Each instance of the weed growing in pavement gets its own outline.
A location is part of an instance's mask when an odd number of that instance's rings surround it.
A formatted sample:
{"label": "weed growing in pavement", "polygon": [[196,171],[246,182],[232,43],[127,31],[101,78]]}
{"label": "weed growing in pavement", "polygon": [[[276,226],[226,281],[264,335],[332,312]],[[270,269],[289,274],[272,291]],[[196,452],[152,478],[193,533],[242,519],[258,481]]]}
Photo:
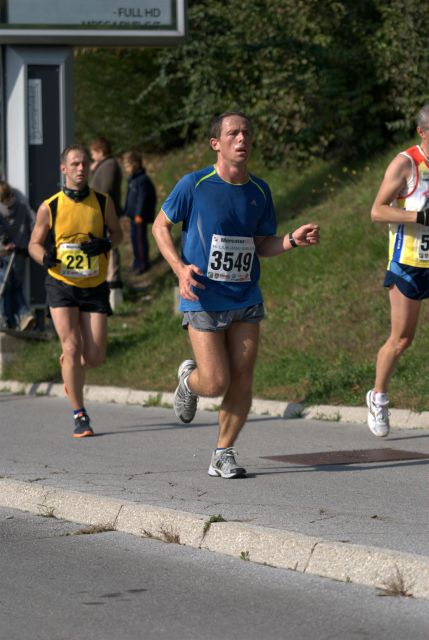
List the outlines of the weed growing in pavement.
{"label": "weed growing in pavement", "polygon": [[145,538],[154,539],[169,543],[176,544],[180,544],[180,536],[171,529],[163,526],[160,529],[159,535],[156,535],[152,532],[146,529],[141,529],[141,533]]}
{"label": "weed growing in pavement", "polygon": [[162,395],[162,393],[157,393],[159,394],[149,396],[149,397],[143,404],[143,406],[148,407],[172,408],[172,405],[169,403],[164,403],[161,401]]}
{"label": "weed growing in pavement", "polygon": [[114,523],[107,523],[105,524],[96,524],[83,528],[71,533],[66,535],[91,535],[108,532],[115,531],[115,527]]}
{"label": "weed growing in pavement", "polygon": [[250,555],[249,551],[242,551],[240,554],[240,559],[244,560],[245,561],[250,561]]}
{"label": "weed growing in pavement", "polygon": [[159,407],[161,404],[161,399],[162,395],[163,394],[159,393],[158,394],[149,396],[149,398],[144,401],[143,406],[148,407]]}
{"label": "weed growing in pavement", "polygon": [[162,527],[160,531],[162,537],[161,539],[168,543],[179,544],[180,544],[180,535],[169,529]]}
{"label": "weed growing in pavement", "polygon": [[341,414],[339,412],[335,412],[337,413],[330,415],[322,413],[317,413],[314,418],[315,420],[333,422],[339,422],[341,418]]}
{"label": "weed growing in pavement", "polygon": [[221,408],[221,404],[212,404],[206,408],[206,410],[214,412],[218,412]]}
{"label": "weed growing in pavement", "polygon": [[404,578],[399,569],[397,565],[395,565],[396,571],[396,576],[392,577],[389,582],[385,583],[383,587],[377,595],[379,596],[406,597],[414,597],[410,590],[413,585],[406,585]]}
{"label": "weed growing in pavement", "polygon": [[9,387],[0,387],[0,393],[7,393],[12,394],[15,396],[22,396],[26,395],[26,393],[25,389],[21,389],[14,391]]}
{"label": "weed growing in pavement", "polygon": [[41,517],[50,518],[57,518],[54,514],[55,510],[55,507],[42,504],[37,505],[39,506],[41,510],[39,514]]}
{"label": "weed growing in pavement", "polygon": [[219,515],[213,515],[209,517],[206,521],[204,525],[202,539],[203,540],[208,532],[210,528],[212,523],[219,522],[226,522],[222,515],[218,514]]}

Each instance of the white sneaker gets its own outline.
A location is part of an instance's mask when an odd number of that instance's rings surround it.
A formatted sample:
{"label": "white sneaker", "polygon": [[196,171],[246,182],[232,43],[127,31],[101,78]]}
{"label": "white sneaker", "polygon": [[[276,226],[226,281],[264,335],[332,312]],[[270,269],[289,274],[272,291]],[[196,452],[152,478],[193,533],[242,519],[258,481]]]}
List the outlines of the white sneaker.
{"label": "white sneaker", "polygon": [[236,460],[237,451],[232,447],[231,447],[217,451],[213,451],[210,465],[207,473],[211,476],[219,476],[223,478],[235,478],[244,477],[246,474],[246,470],[242,467],[239,466]]}
{"label": "white sneaker", "polygon": [[198,396],[195,394],[189,391],[184,381],[196,367],[194,360],[185,360],[180,364],[178,371],[178,377],[179,383],[174,395],[174,403],[173,405],[175,414],[178,419],[185,423],[190,423],[194,418],[196,413],[198,401]]}
{"label": "white sneaker", "polygon": [[366,396],[366,401],[368,408],[368,417],[367,422],[370,430],[375,436],[382,437],[386,437],[389,433],[390,426],[389,421],[389,409],[388,411],[389,402],[382,404],[375,404],[373,397],[373,390],[369,390]]}
{"label": "white sneaker", "polygon": [[29,312],[24,314],[24,315],[20,317],[19,326],[20,331],[29,331],[35,328],[35,327],[37,323],[36,317],[31,313]]}

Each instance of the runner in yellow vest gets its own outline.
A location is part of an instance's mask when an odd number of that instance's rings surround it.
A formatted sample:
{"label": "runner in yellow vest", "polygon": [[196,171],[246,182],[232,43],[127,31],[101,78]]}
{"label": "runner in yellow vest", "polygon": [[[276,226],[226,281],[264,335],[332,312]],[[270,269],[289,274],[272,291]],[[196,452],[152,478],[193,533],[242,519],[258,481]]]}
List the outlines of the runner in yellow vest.
{"label": "runner in yellow vest", "polygon": [[[33,259],[48,270],[45,285],[50,313],[62,347],[60,359],[65,388],[74,412],[74,437],[86,437],[94,434],[84,403],[83,392],[86,368],[99,366],[103,363],[107,344],[107,317],[112,314],[109,302],[109,290],[106,280],[109,251],[122,241],[122,233],[111,197],[88,188],[89,158],[84,147],[74,143],[62,152],[60,167],[65,179],[64,189],[43,202],[38,209],[36,221],[29,245],[29,252]],[[50,239],[50,248],[45,246]]]}
{"label": "runner in yellow vest", "polygon": [[421,139],[420,143],[398,154],[388,166],[371,211],[372,221],[389,223],[389,259],[384,284],[389,290],[391,313],[391,329],[390,336],[378,352],[374,388],[368,391],[366,398],[368,407],[368,426],[374,435],[384,437],[389,433],[389,409],[388,386],[395,367],[401,355],[413,342],[422,299],[429,298],[429,104],[425,104],[417,116],[417,133]]}

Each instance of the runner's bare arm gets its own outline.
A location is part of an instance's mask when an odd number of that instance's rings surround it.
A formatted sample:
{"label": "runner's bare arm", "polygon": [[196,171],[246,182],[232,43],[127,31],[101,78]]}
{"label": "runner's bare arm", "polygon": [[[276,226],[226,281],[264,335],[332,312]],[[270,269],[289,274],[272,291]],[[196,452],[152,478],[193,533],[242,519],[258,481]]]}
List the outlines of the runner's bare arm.
{"label": "runner's bare arm", "polygon": [[[282,236],[277,236],[255,237],[255,244],[258,255],[262,257],[272,257],[278,255],[295,247],[305,247],[314,245],[320,243],[320,228],[318,224],[310,223],[301,226],[289,234]],[[292,243],[290,238],[292,236]]]}
{"label": "runner's bare arm", "polygon": [[35,224],[30,239],[28,249],[30,256],[38,263],[43,266],[43,257],[46,250],[44,244],[50,229],[50,215],[48,207],[43,202],[40,206],[37,212]]}
{"label": "runner's bare arm", "polygon": [[193,277],[194,273],[202,275],[201,269],[194,265],[185,265],[182,260],[175,246],[171,233],[173,225],[162,210],[158,214],[152,226],[152,232],[161,253],[177,277],[179,282],[180,295],[187,300],[197,300],[198,298],[190,287],[203,289],[206,287]]}
{"label": "runner's bare arm", "polygon": [[403,155],[398,155],[392,160],[387,169],[373,204],[371,211],[371,221],[378,222],[392,223],[399,222],[403,223],[408,222],[416,222],[417,211],[407,211],[390,205],[400,193],[404,193],[407,185],[407,180],[410,175],[411,169],[411,164],[410,159]]}

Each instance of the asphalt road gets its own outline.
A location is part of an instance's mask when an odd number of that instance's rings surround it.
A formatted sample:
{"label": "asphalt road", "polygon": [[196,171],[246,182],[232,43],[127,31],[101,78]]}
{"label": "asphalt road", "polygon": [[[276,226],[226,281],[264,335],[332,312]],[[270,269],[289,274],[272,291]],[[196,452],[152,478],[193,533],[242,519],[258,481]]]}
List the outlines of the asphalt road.
{"label": "asphalt road", "polygon": [[0,508],[0,640],[150,640],[154,639],[219,640],[242,637],[248,640],[351,640],[355,639],[428,640],[429,601],[402,597],[384,597],[375,589],[264,566],[218,554],[115,532],[75,535],[86,527],[9,509]]}
{"label": "asphalt road", "polygon": [[251,416],[237,443],[239,462],[248,469],[248,479],[239,481],[226,481],[208,476],[207,471],[217,432],[216,413],[200,411],[191,425],[177,424],[171,409],[91,402],[89,406],[97,437],[78,441],[71,437],[72,425],[71,412],[65,399],[0,394],[0,474],[6,478],[168,508],[209,515],[220,514],[228,521],[238,520],[260,526],[277,528],[330,540],[367,545],[427,556],[429,552],[428,518],[429,502],[426,479],[429,460],[411,459],[352,464],[302,464],[272,460],[269,456],[320,453],[320,458],[339,450],[373,450],[382,454],[387,448],[429,454],[429,430],[394,430],[387,440],[374,437],[365,425],[306,420],[287,420],[265,416]]}

